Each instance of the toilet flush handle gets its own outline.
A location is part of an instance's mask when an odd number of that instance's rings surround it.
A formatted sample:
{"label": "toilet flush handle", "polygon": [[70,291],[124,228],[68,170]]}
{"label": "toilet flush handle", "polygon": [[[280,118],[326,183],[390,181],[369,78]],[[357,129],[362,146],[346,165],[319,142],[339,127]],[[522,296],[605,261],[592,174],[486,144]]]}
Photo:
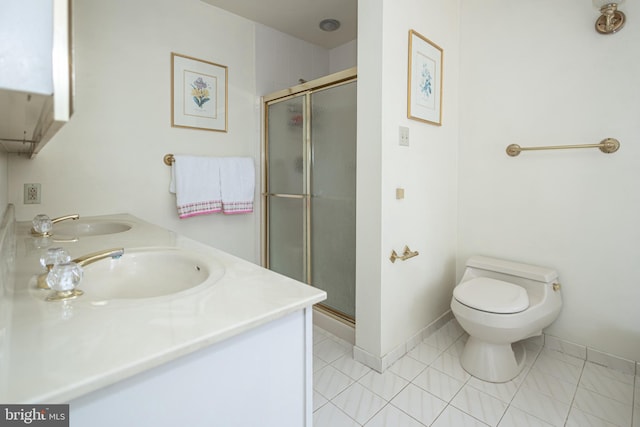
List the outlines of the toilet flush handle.
{"label": "toilet flush handle", "polygon": [[559,291],[561,287],[560,283],[556,282],[554,283],[553,283],[552,287],[554,291]]}

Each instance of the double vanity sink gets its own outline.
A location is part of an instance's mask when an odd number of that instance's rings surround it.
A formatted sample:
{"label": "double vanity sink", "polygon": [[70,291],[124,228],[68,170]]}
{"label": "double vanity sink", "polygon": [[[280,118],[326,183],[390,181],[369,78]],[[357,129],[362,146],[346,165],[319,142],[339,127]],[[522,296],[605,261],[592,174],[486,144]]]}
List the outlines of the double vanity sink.
{"label": "double vanity sink", "polygon": [[[252,368],[235,365],[246,355],[240,346],[247,340],[286,340],[282,346],[261,350],[261,357],[271,357],[270,369],[279,369],[277,360],[282,359],[282,376],[299,379],[288,406],[299,406],[303,419],[309,421],[311,416],[311,306],[327,298],[324,292],[127,214],[120,214],[65,221],[54,224],[51,237],[35,236],[30,233],[31,222],[17,222],[15,237],[15,261],[12,291],[3,296],[0,315],[0,384],[0,403],[70,403],[72,415],[82,418],[83,410],[126,394],[123,390],[114,391],[113,387],[133,387],[126,384],[148,377],[153,383],[163,377],[155,371],[176,369],[184,379],[194,370],[194,385],[203,374],[186,355],[224,359],[223,367],[218,362],[205,365],[221,376],[217,385],[207,380],[202,387],[225,387],[223,377],[233,371],[241,375]],[[43,273],[38,259],[51,247],[63,247],[73,259],[115,248],[125,249],[120,256],[106,257],[84,265],[82,279],[78,287],[84,294],[68,301],[46,301],[52,290],[36,289],[37,276]],[[234,403],[217,398],[221,418]],[[287,390],[262,390],[282,396],[286,402]],[[255,388],[283,386],[266,381]],[[292,346],[293,356],[283,353],[286,346]],[[243,381],[235,377],[230,387]],[[153,393],[158,385],[152,385],[147,392]],[[215,395],[215,388],[203,394]]]}

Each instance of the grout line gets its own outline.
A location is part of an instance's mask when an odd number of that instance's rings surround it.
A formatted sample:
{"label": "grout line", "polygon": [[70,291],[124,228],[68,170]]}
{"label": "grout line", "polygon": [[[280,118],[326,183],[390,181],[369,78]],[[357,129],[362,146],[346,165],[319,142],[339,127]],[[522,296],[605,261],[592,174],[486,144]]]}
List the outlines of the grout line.
{"label": "grout line", "polygon": [[[436,347],[438,350],[438,356],[430,363],[425,365],[424,369],[416,376],[412,380],[408,380],[392,372],[391,374],[395,375],[407,382],[407,383],[394,394],[388,400],[384,397],[379,395],[366,387],[366,389],[386,402],[379,410],[374,413],[366,420],[364,424],[361,424],[335,404],[332,399],[327,399],[327,402],[314,411],[314,413],[318,410],[326,406],[327,403],[331,403],[335,407],[359,425],[362,426],[369,422],[388,407],[390,405],[394,407],[394,410],[398,410],[410,418],[422,423],[410,414],[390,403],[411,384],[427,393],[434,396],[439,399],[444,400],[429,391],[423,389],[415,384],[414,385],[414,380],[426,370],[433,367],[433,362],[452,349],[459,340],[462,334],[443,350]],[[511,406],[516,396],[524,386],[526,380],[541,356],[542,352],[547,348],[544,344],[539,346],[539,348],[529,366],[525,366],[526,371],[522,379],[516,388],[515,392],[508,402],[504,402],[500,398],[496,398],[507,405],[506,409],[498,421],[498,424],[505,419],[505,415]],[[459,395],[463,388],[469,385],[469,382],[472,376],[464,380],[459,390],[447,401],[445,406],[439,414],[434,418],[433,423],[437,422],[450,405],[455,409],[460,411],[466,415],[485,424],[485,421],[479,419],[466,411],[462,410],[451,403]],[[587,360],[582,360],[582,364],[580,369],[580,373],[569,405],[569,410],[564,418],[563,426],[567,423],[570,415],[575,406],[575,401],[582,378],[585,372]],[[633,417],[637,415],[636,400],[639,397],[636,389],[640,384],[640,382],[637,375],[634,375],[632,398],[632,414],[631,422],[633,423],[634,418]],[[334,399],[343,394],[346,390],[348,388],[355,383],[363,385],[360,381],[364,376],[355,381],[351,378],[354,382],[349,386],[335,396]],[[402,357],[408,357],[421,363],[425,363],[420,360],[411,356],[407,353]],[[327,366],[331,366],[335,369],[337,369],[334,365],[337,359],[326,364]],[[530,416],[539,419],[538,417],[524,410],[520,410]],[[331,334],[327,334],[324,339],[333,339]],[[425,338],[419,343],[425,343],[426,336]],[[441,372],[445,375],[450,375],[445,372]],[[485,391],[479,390],[481,392],[486,393]],[[568,354],[563,352],[559,352],[563,354]],[[343,342],[336,340],[334,339],[334,341]],[[438,331],[437,329],[434,333]]]}
{"label": "grout line", "polygon": [[564,422],[565,426],[568,421],[569,417],[574,407],[575,400],[577,393],[579,387],[586,367],[587,360],[585,360],[582,365],[582,366],[579,378],[575,389],[569,406],[569,410],[566,416]]}
{"label": "grout line", "polygon": [[639,396],[636,396],[636,387],[639,387],[637,373],[638,375],[637,369],[637,365],[636,367],[636,372],[635,370],[636,375],[634,375],[634,380],[632,396],[632,415],[631,419],[632,425],[636,425],[634,423],[634,418],[636,415],[636,398]]}

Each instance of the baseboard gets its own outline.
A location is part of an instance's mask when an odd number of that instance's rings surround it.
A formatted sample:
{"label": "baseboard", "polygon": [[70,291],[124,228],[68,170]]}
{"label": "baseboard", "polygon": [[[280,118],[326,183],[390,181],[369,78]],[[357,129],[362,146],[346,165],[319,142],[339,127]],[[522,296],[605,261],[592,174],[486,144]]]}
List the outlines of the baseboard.
{"label": "baseboard", "polygon": [[368,366],[378,372],[382,373],[395,362],[418,345],[422,341],[440,328],[453,318],[453,313],[449,310],[415,334],[404,343],[396,347],[383,356],[376,356],[355,345],[353,356],[355,360]]}
{"label": "baseboard", "polygon": [[633,375],[640,372],[638,369],[639,362],[630,360],[604,352],[595,349],[590,347],[570,342],[548,334],[544,334],[544,347],[548,349],[556,351],[612,369]]}

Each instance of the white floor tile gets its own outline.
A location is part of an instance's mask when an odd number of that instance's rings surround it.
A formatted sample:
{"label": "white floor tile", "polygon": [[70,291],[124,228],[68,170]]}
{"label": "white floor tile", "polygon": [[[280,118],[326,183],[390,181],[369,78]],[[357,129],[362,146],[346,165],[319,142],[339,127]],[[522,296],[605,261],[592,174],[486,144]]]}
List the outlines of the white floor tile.
{"label": "white floor tile", "polygon": [[313,414],[313,423],[314,427],[359,427],[359,424],[331,403],[328,403]]}
{"label": "white floor tile", "polygon": [[313,410],[314,412],[320,408],[328,402],[328,400],[323,396],[321,394],[314,390],[313,393]]}
{"label": "white floor tile", "polygon": [[458,358],[461,357],[464,348],[468,339],[468,335],[464,334],[450,346],[449,347],[446,351],[448,353]]}
{"label": "white floor tile", "polygon": [[447,334],[451,336],[456,339],[457,339],[466,332],[463,329],[455,318],[449,321],[443,326],[440,329],[444,331]]}
{"label": "white floor tile", "polygon": [[367,389],[358,383],[354,383],[332,400],[333,403],[348,415],[359,423],[364,424],[376,414],[383,407],[387,404],[387,401]]}
{"label": "white floor tile", "polygon": [[404,412],[392,405],[388,404],[367,423],[366,422],[365,427],[423,427],[426,426]]}
{"label": "white floor tile", "polygon": [[354,382],[354,380],[329,365],[313,373],[313,389],[329,400],[332,399]]}
{"label": "white floor tile", "polygon": [[557,359],[570,364],[579,368],[582,368],[586,360],[571,355],[567,353],[554,350],[545,347],[541,350],[540,355]]}
{"label": "white floor tile", "polygon": [[570,405],[577,389],[577,385],[572,383],[563,381],[556,377],[538,370],[534,370],[528,374],[523,384],[523,385],[531,389],[556,399],[563,403]]}
{"label": "white floor tile", "polygon": [[570,406],[551,397],[529,388],[523,385],[517,393],[511,404],[521,410],[545,421],[554,426],[562,426],[568,414]]}
{"label": "white floor tile", "polygon": [[453,336],[449,334],[441,328],[429,336],[430,337],[425,338],[423,342],[428,345],[435,347],[443,351],[453,344],[458,338],[458,336]]}
{"label": "white floor tile", "polygon": [[606,396],[613,399],[626,404],[633,404],[634,389],[633,385],[614,378],[614,375],[606,375],[600,370],[594,369],[590,366],[596,366],[589,362],[581,377],[579,385],[581,387]]}
{"label": "white floor tile", "polygon": [[348,343],[339,341],[330,338],[313,345],[313,351],[314,355],[318,357],[324,361],[330,363],[336,360],[346,354],[353,351],[351,346]]}
{"label": "white floor tile", "polygon": [[396,361],[389,369],[390,371],[403,378],[409,381],[413,380],[417,376],[427,367],[427,365],[409,356],[405,355],[405,356]]}
{"label": "white floor tile", "polygon": [[451,402],[452,405],[491,426],[496,426],[507,409],[508,405],[496,398],[478,390],[466,384]]}
{"label": "white floor tile", "polygon": [[511,405],[507,410],[497,427],[553,427],[552,425]]}
{"label": "white floor tile", "polygon": [[445,408],[445,409],[438,417],[431,427],[487,427],[488,425],[450,405]]}
{"label": "white floor tile", "polygon": [[565,425],[567,427],[619,427],[614,424],[608,422],[602,419],[587,413],[586,413],[575,407],[570,410],[569,416]]}
{"label": "white floor tile", "polygon": [[400,392],[391,402],[392,405],[405,412],[414,418],[426,425],[430,425],[444,409],[447,405],[445,402],[427,392],[412,384],[410,384]]}
{"label": "white floor tile", "polygon": [[610,378],[619,381],[629,384],[634,385],[634,375],[629,374],[600,365],[591,362],[587,362],[584,367],[585,372],[590,372]]}
{"label": "white floor tile", "polygon": [[327,363],[321,359],[314,355],[313,358],[313,372],[315,372],[321,369],[326,366],[327,366]]}
{"label": "white floor tile", "polygon": [[450,354],[445,352],[440,355],[430,366],[452,377],[465,382],[472,377],[462,367],[458,358]]}
{"label": "white floor tile", "polygon": [[346,375],[355,380],[358,380],[371,371],[372,369],[363,364],[354,360],[351,354],[345,354],[345,355],[331,363],[331,365]]}
{"label": "white floor tile", "polygon": [[383,398],[388,401],[392,399],[396,395],[405,387],[409,384],[409,382],[388,370],[381,374],[373,370],[357,381],[362,385]]}
{"label": "white floor tile", "polygon": [[544,354],[540,354],[533,365],[532,371],[540,371],[550,375],[554,376],[563,381],[572,383],[573,384],[578,384],[580,376],[582,371],[582,367],[577,366],[559,359]]}
{"label": "white floor tile", "polygon": [[512,380],[504,383],[492,383],[480,380],[477,378],[473,377],[466,383],[476,389],[492,396],[507,404],[511,402],[519,387],[519,384]]}
{"label": "white floor tile", "polygon": [[314,427],[354,427],[363,425],[367,427],[482,427],[488,426],[509,427],[604,427],[623,426],[640,427],[640,377],[591,362],[539,345],[538,341],[527,341],[527,367],[512,381],[497,384],[482,381],[469,375],[460,365],[459,358],[468,336],[453,319],[424,340],[382,374],[352,359],[353,346],[314,326],[314,380],[313,393]]}
{"label": "white floor tile", "polygon": [[632,411],[633,405],[628,405],[591,391],[583,388],[579,387],[576,394],[574,402],[575,407],[587,413],[598,417],[612,423],[622,426],[627,426],[631,425],[632,419]]}
{"label": "white floor tile", "polygon": [[438,397],[448,403],[463,386],[464,382],[449,376],[433,368],[428,368],[412,381],[412,383]]}
{"label": "white floor tile", "polygon": [[316,344],[328,338],[328,333],[322,329],[314,325],[313,330],[313,343]]}
{"label": "white floor tile", "polygon": [[420,343],[407,354],[407,355],[417,360],[426,365],[429,365],[435,361],[438,357],[442,351],[438,349],[423,342]]}

